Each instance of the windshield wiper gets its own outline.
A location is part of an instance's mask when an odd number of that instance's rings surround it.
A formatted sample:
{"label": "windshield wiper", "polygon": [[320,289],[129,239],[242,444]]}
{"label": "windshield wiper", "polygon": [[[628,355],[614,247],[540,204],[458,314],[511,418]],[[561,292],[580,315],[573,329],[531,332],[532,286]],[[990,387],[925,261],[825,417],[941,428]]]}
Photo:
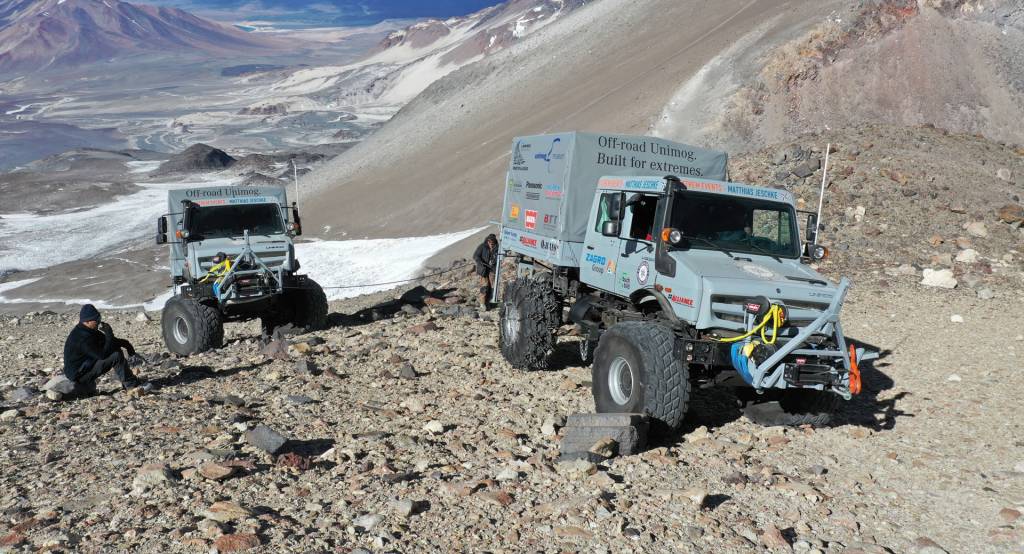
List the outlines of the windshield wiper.
{"label": "windshield wiper", "polygon": [[818,279],[809,278],[803,277],[787,276],[787,279],[821,285],[826,286],[829,284],[825,281]]}
{"label": "windshield wiper", "polygon": [[682,235],[682,238],[688,240],[695,240],[700,241],[725,254],[731,259],[736,260],[736,257],[729,251],[723,247],[717,244],[710,240],[701,237]]}
{"label": "windshield wiper", "polygon": [[782,264],[782,259],[776,255],[765,249],[761,247],[754,244],[753,240],[748,239],[747,243],[751,247],[755,249],[759,252],[774,259],[774,260]]}

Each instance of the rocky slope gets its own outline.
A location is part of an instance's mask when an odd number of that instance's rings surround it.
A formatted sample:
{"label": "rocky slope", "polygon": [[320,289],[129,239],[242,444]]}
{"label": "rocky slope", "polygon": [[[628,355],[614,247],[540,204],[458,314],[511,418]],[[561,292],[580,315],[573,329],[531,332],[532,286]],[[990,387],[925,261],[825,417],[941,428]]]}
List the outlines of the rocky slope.
{"label": "rocky slope", "polygon": [[282,46],[274,41],[256,37],[234,28],[200,18],[179,9],[130,3],[117,0],[48,0],[37,2],[23,2],[16,0],[0,1],[0,69],[9,72],[33,71],[51,67],[70,66],[141,53],[194,51],[222,55],[231,53],[265,51]]}
{"label": "rocky slope", "polygon": [[1,321],[0,374],[5,401],[0,402],[0,509],[0,548],[9,551],[354,551],[639,551],[865,553],[1009,552],[1024,547],[1024,447],[1015,397],[1004,392],[1023,386],[1020,357],[1024,338],[1008,305],[1022,300],[1020,287],[995,286],[1000,300],[980,300],[970,291],[923,288],[912,275],[894,276],[888,286],[858,278],[843,315],[849,335],[882,350],[882,360],[865,369],[866,391],[849,403],[833,428],[761,428],[739,415],[727,390],[697,391],[681,434],[664,438],[643,454],[599,463],[558,463],[558,435],[564,415],[591,409],[589,369],[577,362],[575,337],[562,337],[555,370],[528,374],[511,370],[497,352],[495,315],[464,308],[457,298],[471,298],[476,285],[458,272],[427,286],[436,300],[424,301],[423,290],[378,295],[332,304],[334,328],[292,338],[288,353],[262,354],[254,325],[230,325],[224,350],[178,360],[164,356],[157,321],[137,321],[135,313],[108,313],[106,318],[152,360],[141,372],[161,388],[149,395],[129,395],[104,382],[101,396],[73,402],[51,402],[37,391],[61,364],[61,344],[75,313],[39,313]]}

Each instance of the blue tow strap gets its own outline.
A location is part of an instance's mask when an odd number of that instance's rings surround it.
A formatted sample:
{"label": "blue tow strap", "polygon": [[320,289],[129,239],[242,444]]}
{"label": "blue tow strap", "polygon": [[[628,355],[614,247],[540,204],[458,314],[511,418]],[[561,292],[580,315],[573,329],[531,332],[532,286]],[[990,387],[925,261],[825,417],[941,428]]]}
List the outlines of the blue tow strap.
{"label": "blue tow strap", "polygon": [[733,344],[731,348],[731,353],[732,365],[743,379],[749,384],[753,385],[753,378],[750,372],[750,367],[751,359],[747,356],[743,355],[743,350],[747,345],[749,341]]}

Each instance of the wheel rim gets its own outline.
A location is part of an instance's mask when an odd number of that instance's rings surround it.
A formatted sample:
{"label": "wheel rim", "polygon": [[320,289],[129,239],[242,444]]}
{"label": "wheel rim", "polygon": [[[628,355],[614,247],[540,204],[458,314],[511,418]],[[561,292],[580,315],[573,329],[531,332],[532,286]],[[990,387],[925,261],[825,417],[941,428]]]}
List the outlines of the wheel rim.
{"label": "wheel rim", "polygon": [[513,305],[506,305],[505,314],[502,323],[504,334],[507,342],[512,343],[517,341],[520,333],[521,327],[520,315]]}
{"label": "wheel rim", "polygon": [[184,317],[178,316],[175,321],[173,327],[173,334],[176,341],[180,344],[184,344],[188,342],[189,332],[188,324]]}
{"label": "wheel rim", "polygon": [[580,340],[579,347],[579,352],[581,360],[585,362],[589,359],[590,353],[590,342],[588,339]]}
{"label": "wheel rim", "polygon": [[633,391],[633,376],[629,362],[622,357],[617,357],[612,363],[608,375],[608,387],[613,400],[617,404],[621,406],[626,405],[629,401]]}

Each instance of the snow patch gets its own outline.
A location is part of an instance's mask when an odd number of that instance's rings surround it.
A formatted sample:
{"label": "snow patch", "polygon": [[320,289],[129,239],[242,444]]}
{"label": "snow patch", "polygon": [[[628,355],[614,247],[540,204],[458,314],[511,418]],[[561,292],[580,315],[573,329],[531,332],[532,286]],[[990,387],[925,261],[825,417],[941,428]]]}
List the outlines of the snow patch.
{"label": "snow patch", "polygon": [[[323,286],[329,299],[333,300],[352,297],[392,289],[399,285],[393,282],[414,278],[422,269],[426,260],[445,248],[477,233],[485,228],[479,228],[454,233],[424,237],[337,241],[324,241],[296,244],[296,254],[302,265],[302,269]],[[348,288],[333,288],[329,287],[352,287]]]}

